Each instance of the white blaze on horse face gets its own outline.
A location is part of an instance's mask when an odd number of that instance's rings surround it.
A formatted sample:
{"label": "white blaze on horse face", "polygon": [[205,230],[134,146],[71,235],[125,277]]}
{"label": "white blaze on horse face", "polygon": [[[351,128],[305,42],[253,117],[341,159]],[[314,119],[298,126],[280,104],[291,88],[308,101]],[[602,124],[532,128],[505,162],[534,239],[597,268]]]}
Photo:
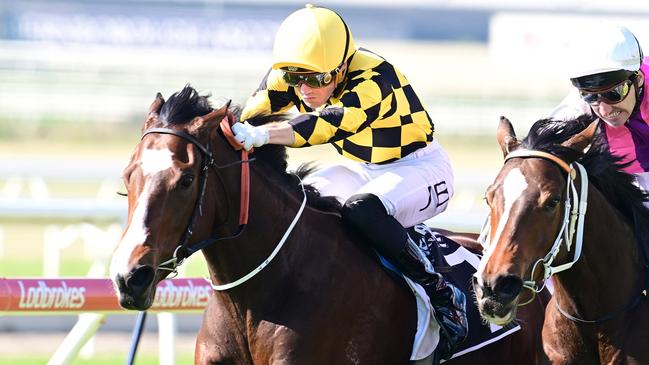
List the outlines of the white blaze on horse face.
{"label": "white blaze on horse face", "polygon": [[172,157],[174,153],[167,149],[144,149],[140,157],[140,164],[142,172],[145,176],[154,174],[168,169],[172,167],[173,163]]}
{"label": "white blaze on horse face", "polygon": [[[137,246],[142,245],[146,240],[150,232],[148,228],[145,224],[145,220],[148,214],[148,209],[151,192],[154,188],[151,184],[149,179],[147,179],[141,193],[136,202],[136,207],[126,231],[113,255],[110,268],[110,272],[111,278],[115,278],[117,274],[124,274],[128,272],[128,266],[131,255]],[[172,167],[173,163],[173,152],[167,149],[144,149],[140,156],[140,167],[144,176],[150,176],[166,170]]]}
{"label": "white blaze on horse face", "polygon": [[117,274],[124,274],[129,271],[128,264],[132,253],[136,247],[143,244],[150,233],[148,228],[145,224],[145,219],[148,212],[149,199],[152,188],[149,182],[146,182],[142,192],[138,198],[136,203],[136,207],[126,231],[113,255],[110,267],[110,277],[114,279]]}
{"label": "white blaze on horse face", "polygon": [[528,185],[525,177],[517,167],[509,171],[503,182],[503,187],[504,203],[503,212],[498,223],[497,229],[483,257],[480,262],[478,270],[475,275],[478,279],[480,285],[483,286],[482,278],[483,273],[490,258],[497,246],[501,235],[508,220],[511,209],[514,204],[521,196],[526,189]]}

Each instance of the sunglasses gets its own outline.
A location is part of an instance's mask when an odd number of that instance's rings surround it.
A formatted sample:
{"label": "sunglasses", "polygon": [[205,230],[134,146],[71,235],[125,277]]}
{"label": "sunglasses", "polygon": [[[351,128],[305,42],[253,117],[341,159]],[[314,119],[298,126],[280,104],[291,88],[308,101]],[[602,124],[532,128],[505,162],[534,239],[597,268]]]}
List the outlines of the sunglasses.
{"label": "sunglasses", "polygon": [[622,101],[627,97],[629,93],[631,88],[632,82],[631,80],[625,80],[619,84],[612,87],[603,91],[595,92],[589,92],[584,90],[580,90],[581,99],[590,104],[595,104],[601,102],[608,104],[616,104]]}
{"label": "sunglasses", "polygon": [[333,72],[317,73],[297,73],[282,71],[282,78],[288,85],[292,87],[297,87],[301,82],[313,88],[320,88],[328,85],[334,80]]}

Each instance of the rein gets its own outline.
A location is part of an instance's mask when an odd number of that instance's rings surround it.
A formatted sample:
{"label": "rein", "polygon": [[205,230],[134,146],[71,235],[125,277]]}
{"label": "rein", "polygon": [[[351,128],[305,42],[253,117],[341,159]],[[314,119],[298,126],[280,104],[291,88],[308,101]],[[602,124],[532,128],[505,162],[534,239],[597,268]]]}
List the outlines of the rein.
{"label": "rein", "polygon": [[[531,302],[534,298],[545,286],[546,280],[556,273],[570,269],[576,263],[580,257],[583,245],[583,233],[588,194],[588,176],[584,167],[576,161],[570,164],[553,155],[542,151],[530,150],[517,150],[505,156],[505,162],[513,158],[542,158],[553,162],[567,173],[566,199],[564,203],[564,216],[562,225],[552,246],[545,256],[534,263],[530,275],[530,280],[524,281],[523,286],[533,292],[532,298],[528,301],[518,305],[522,306]],[[559,312],[568,319],[574,322],[586,324],[595,324],[607,321],[637,306],[643,297],[647,297],[649,286],[649,276],[644,289],[626,306],[594,320],[583,319],[570,314],[560,307],[555,297],[555,305]],[[562,243],[566,246],[567,251],[570,252],[573,238],[575,238],[575,250],[573,260],[567,263],[557,266],[551,266],[559,251]],[[635,237],[642,250],[645,261],[645,267],[649,269],[649,256],[639,240],[640,235],[636,214],[634,214]],[[539,287],[534,276],[538,264],[543,264],[544,271],[542,280],[544,284]],[[488,239],[489,223],[487,223],[480,234]],[[582,178],[578,195],[575,185],[575,181],[578,176]]]}
{"label": "rein", "polygon": [[[300,207],[293,220],[285,232],[283,236],[269,256],[258,266],[247,274],[236,280],[227,284],[215,285],[210,278],[205,278],[213,289],[217,291],[222,291],[236,287],[252,278],[269,264],[281,249],[301,216],[307,203],[307,199],[306,192],[300,179],[300,185],[302,189],[303,199]],[[223,132],[230,144],[236,149],[242,149],[242,154],[244,150],[242,144],[235,139],[232,131],[231,130],[231,123],[224,123],[222,120],[221,127]],[[245,204],[249,205],[249,197],[246,196]],[[245,173],[249,183],[249,169]],[[247,223],[247,209],[245,217]],[[242,170],[242,180],[244,175]],[[242,205],[244,201],[242,195]],[[243,188],[243,179],[242,181],[242,190]]]}
{"label": "rein", "polygon": [[[218,166],[211,151],[209,141],[206,146],[202,144],[194,137],[185,132],[167,128],[152,128],[143,132],[142,139],[149,134],[170,134],[185,140],[197,147],[201,153],[202,159],[199,178],[199,189],[194,208],[186,229],[180,241],[171,258],[159,264],[156,270],[170,271],[174,277],[178,274],[177,269],[186,259],[196,252],[218,241],[234,238],[241,234],[248,222],[250,181],[249,168],[249,163],[255,159],[248,159],[248,154],[234,138],[229,125],[235,120],[226,115],[222,120],[220,126],[226,138],[235,150],[241,150],[241,160],[233,163]],[[232,166],[241,164],[241,185],[239,227],[234,235],[220,238],[211,238],[189,245],[189,240],[192,235],[195,224],[198,218],[202,213],[202,206],[210,168],[221,169]]]}

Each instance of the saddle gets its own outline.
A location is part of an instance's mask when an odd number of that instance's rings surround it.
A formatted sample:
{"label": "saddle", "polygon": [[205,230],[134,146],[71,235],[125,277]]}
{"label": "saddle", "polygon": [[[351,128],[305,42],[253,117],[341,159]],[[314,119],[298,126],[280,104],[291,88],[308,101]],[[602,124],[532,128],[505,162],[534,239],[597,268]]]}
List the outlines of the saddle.
{"label": "saddle", "polygon": [[[520,326],[515,322],[503,327],[491,324],[485,324],[480,317],[477,307],[473,300],[474,296],[470,279],[477,270],[481,257],[479,253],[473,252],[454,241],[422,223],[407,229],[409,237],[413,240],[433,265],[437,272],[441,273],[444,278],[464,293],[470,299],[466,301],[466,308],[469,332],[466,339],[458,341],[457,336],[453,337],[453,333],[445,334],[440,330],[440,343],[438,347],[439,352],[452,351],[453,355],[444,356],[442,353],[442,358],[453,358],[476,350],[488,344],[505,337],[519,330]],[[435,313],[436,318],[442,327],[453,331],[454,323],[445,317],[443,313]]]}

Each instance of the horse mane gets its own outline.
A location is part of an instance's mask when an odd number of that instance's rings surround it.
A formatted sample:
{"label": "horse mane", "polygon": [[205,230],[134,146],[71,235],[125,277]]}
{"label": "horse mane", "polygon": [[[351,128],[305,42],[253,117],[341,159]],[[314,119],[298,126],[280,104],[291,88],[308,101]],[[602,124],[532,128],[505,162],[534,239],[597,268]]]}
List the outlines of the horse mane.
{"label": "horse mane", "polygon": [[[205,115],[214,110],[209,99],[210,94],[200,95],[194,88],[187,84],[181,91],[173,93],[160,109],[158,121],[164,125],[184,125],[196,117]],[[282,145],[269,144],[264,146],[255,148],[253,155],[256,159],[277,173],[273,178],[278,179],[281,186],[291,186],[297,189],[302,179],[315,170],[315,166],[311,164],[303,164],[293,173],[287,172],[288,165],[286,147]],[[341,205],[335,197],[323,197],[315,187],[305,184],[304,189],[307,195],[308,204],[314,208],[326,211],[340,211]],[[263,114],[255,115],[247,120],[251,124],[256,126],[269,123],[284,121],[290,119],[290,114],[281,113],[277,114]],[[242,107],[232,103],[228,109],[234,116],[236,121],[240,120]],[[222,136],[220,129],[218,133]]]}
{"label": "horse mane", "polygon": [[201,95],[193,88],[188,83],[181,91],[173,93],[166,102],[163,103],[159,113],[158,121],[170,125],[179,125],[184,124],[196,117],[207,114],[213,110],[212,106],[208,99],[210,95]]}
{"label": "horse mane", "polygon": [[528,135],[522,142],[522,148],[538,150],[550,153],[569,163],[577,161],[583,165],[587,171],[591,182],[605,197],[633,226],[635,214],[639,222],[645,228],[649,223],[649,210],[643,203],[649,199],[649,193],[645,192],[635,184],[635,179],[633,175],[621,170],[630,163],[622,163],[622,158],[614,155],[610,152],[601,128],[597,132],[592,143],[586,152],[578,151],[562,146],[561,143],[588,127],[594,119],[591,115],[583,115],[575,119],[567,120],[543,119],[538,121],[531,127]]}

